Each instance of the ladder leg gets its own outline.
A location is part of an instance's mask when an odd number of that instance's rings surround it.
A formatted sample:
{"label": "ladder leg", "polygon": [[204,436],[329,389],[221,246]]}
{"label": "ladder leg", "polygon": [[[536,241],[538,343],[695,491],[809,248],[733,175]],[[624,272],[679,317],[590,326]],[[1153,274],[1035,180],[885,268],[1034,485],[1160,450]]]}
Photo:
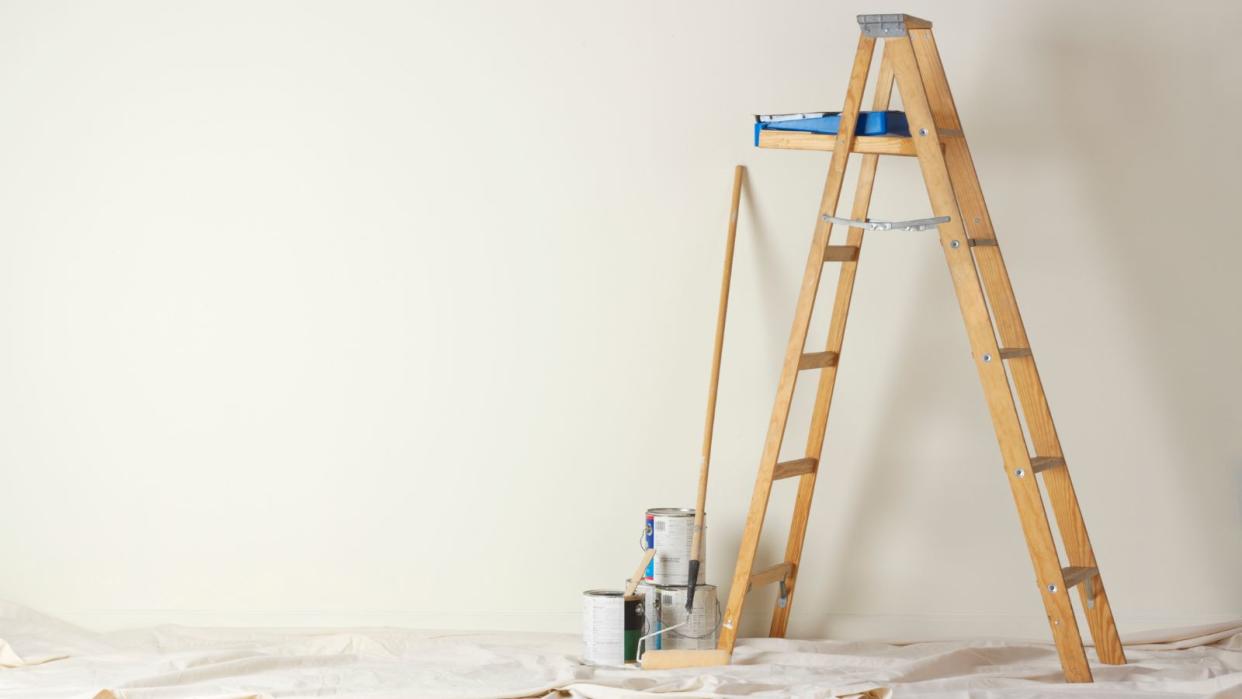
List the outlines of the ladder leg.
{"label": "ladder leg", "polygon": [[860,38],[842,110],[840,128],[827,176],[786,354],[756,482],[742,537],[718,644],[719,649],[733,652],[742,610],[748,589],[772,485],[774,471],[779,455],[824,261],[825,252],[832,225],[822,219],[822,214],[834,212],[839,200],[862,97],[874,50],[875,39],[864,35]]}
{"label": "ladder leg", "polygon": [[[1031,445],[1037,455],[1065,460],[1033,354],[1011,359],[1008,364],[1031,438]],[[1067,466],[1045,470],[1042,475],[1049,502],[1056,517],[1069,567],[1098,567]],[[1029,349],[1029,344],[999,246],[976,247],[976,260],[996,319],[1002,347]],[[1108,664],[1126,664],[1126,659],[1101,576],[1096,574],[1090,586],[1084,585],[1079,588],[1080,601],[1100,660]],[[955,186],[962,190],[978,190],[978,182],[965,143],[946,146],[946,155]],[[969,205],[962,197],[962,212],[973,238],[995,238],[979,195],[977,205]]]}
{"label": "ladder leg", "polygon": [[1088,683],[1092,679],[1042,498],[1029,453],[983,291],[943,153],[940,137],[910,37],[888,38],[886,49],[892,53],[895,74],[935,216],[951,216],[950,221],[939,226],[940,236],[996,434],[1056,646],[1068,681]]}
{"label": "ladder leg", "polygon": [[[1002,347],[1029,349],[1030,345],[999,246],[976,247],[975,258],[994,316]],[[1039,456],[1064,457],[1033,355],[1028,354],[1010,361],[1009,366],[1035,452]],[[1067,467],[1046,470],[1042,478],[1057,521],[1070,567],[1098,568]],[[968,146],[964,138],[954,138],[945,145],[946,163],[966,229],[972,239],[996,239]],[[937,126],[961,131],[961,125],[932,33],[928,30],[911,30],[910,36]],[[1110,664],[1124,664],[1126,660],[1101,577],[1097,573],[1091,584],[1079,586],[1080,598],[1100,661]]]}
{"label": "ladder leg", "polygon": [[[1033,354],[1011,359],[1008,364],[1031,438],[1031,445],[1037,455],[1065,460]],[[1043,482],[1058,525],[1069,566],[1099,569],[1067,466],[1043,471]],[[996,318],[1002,346],[1008,348],[1030,348],[999,246],[976,247],[976,261]],[[1096,574],[1090,586],[1084,585],[1079,588],[1080,598],[1099,659],[1106,664],[1126,664],[1126,659],[1101,576]],[[945,150],[955,188],[959,191],[968,190],[978,191],[978,182],[965,143],[950,143]],[[963,215],[972,238],[995,238],[979,194],[976,204],[967,204],[967,197],[959,197]]]}
{"label": "ladder leg", "polygon": [[[805,455],[816,460],[816,468],[800,477],[784,560],[793,564],[786,582],[785,596],[774,608],[769,636],[785,637],[800,568],[800,561],[818,472],[822,466],[821,457],[840,359],[836,363],[821,370]],[[840,269],[825,350],[840,356],[850,306],[859,256],[843,262]],[[851,218],[861,220],[867,218],[879,156],[875,154],[865,154],[862,159],[853,205]],[[873,111],[887,111],[890,102],[893,82],[891,62],[885,50],[882,54],[873,107]],[[849,228],[845,244],[861,250],[864,232],[862,228]]]}

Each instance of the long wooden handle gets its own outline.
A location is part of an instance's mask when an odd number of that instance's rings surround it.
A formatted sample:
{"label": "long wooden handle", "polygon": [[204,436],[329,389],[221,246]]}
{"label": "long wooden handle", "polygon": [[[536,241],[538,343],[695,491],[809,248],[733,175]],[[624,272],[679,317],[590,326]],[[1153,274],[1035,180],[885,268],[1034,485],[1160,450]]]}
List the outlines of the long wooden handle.
{"label": "long wooden handle", "polygon": [[701,554],[702,536],[707,487],[711,455],[718,388],[730,287],[741,192],[745,170],[744,166],[738,164],[735,168],[719,304],[705,424],[691,551],[693,577],[686,582],[693,589]]}

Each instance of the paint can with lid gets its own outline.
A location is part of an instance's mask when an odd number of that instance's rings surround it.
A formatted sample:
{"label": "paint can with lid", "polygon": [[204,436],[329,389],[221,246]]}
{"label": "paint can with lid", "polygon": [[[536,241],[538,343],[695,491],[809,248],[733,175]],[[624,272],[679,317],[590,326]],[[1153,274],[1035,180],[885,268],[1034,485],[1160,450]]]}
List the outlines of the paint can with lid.
{"label": "paint can with lid", "polygon": [[644,598],[641,594],[626,595],[620,590],[588,590],[583,593],[583,659],[587,664],[620,666],[636,660],[638,640],[643,632]]}
{"label": "paint can with lid", "polygon": [[[654,548],[656,553],[647,568],[645,580],[656,585],[686,585],[694,530],[694,510],[686,508],[653,508],[646,511],[643,548]],[[700,556],[701,564],[697,580],[701,584],[705,581],[706,565],[706,525],[704,525]]]}
{"label": "paint can with lid", "polygon": [[[715,585],[697,584],[692,609],[689,613],[685,608],[687,586],[671,586],[642,583],[636,591],[644,597],[645,636],[653,634],[644,644],[643,651],[681,649],[704,650],[716,648],[721,619]],[[669,630],[657,634],[662,629]]]}

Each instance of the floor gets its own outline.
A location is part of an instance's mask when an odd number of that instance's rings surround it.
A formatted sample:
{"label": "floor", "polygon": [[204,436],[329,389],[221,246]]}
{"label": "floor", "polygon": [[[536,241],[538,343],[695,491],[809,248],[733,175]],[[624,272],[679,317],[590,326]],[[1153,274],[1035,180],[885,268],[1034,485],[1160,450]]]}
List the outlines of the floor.
{"label": "floor", "polygon": [[882,643],[753,639],[740,641],[733,665],[724,668],[647,672],[631,668],[591,668],[578,663],[579,639],[570,634],[454,633],[385,628],[297,629],[229,629],[162,627],[96,634],[13,604],[0,602],[0,698],[88,697],[124,699],[290,697],[516,697],[570,696],[608,699],[658,693],[667,697],[995,697],[1185,697],[1242,697],[1242,622],[1128,637],[1129,666],[1092,665],[1097,679],[1093,685],[1064,685],[1055,653],[1049,644],[1002,641],[946,642],[899,645]]}

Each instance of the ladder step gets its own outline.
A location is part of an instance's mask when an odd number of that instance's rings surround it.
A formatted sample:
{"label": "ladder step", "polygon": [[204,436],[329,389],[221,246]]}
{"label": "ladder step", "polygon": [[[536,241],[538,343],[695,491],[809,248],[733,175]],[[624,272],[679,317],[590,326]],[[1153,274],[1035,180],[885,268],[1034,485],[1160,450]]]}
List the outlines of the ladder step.
{"label": "ladder step", "polygon": [[859,247],[846,245],[828,245],[825,249],[824,261],[831,261],[846,262],[857,260],[859,252]]}
{"label": "ladder step", "polygon": [[972,247],[998,247],[997,239],[975,238],[970,238],[968,244]]}
{"label": "ladder step", "polygon": [[817,369],[836,365],[838,357],[838,353],[830,351],[805,353],[801,357],[799,363],[799,370]]}
{"label": "ladder step", "polygon": [[815,471],[817,464],[817,459],[808,457],[779,463],[776,464],[773,473],[773,480],[777,480],[807,474]]}
{"label": "ladder step", "polygon": [[999,351],[1001,359],[1011,359],[1015,358],[1028,357],[1032,356],[1032,351],[1028,348],[1006,348]]}
{"label": "ladder step", "polygon": [[750,576],[748,589],[785,580],[792,574],[794,564],[788,562],[784,562],[763,570]]}
{"label": "ladder step", "polygon": [[1082,567],[1070,566],[1062,569],[1062,574],[1067,589],[1071,589],[1076,585],[1080,584],[1096,576],[1099,572],[1097,567]]}
{"label": "ladder step", "polygon": [[1047,469],[1061,467],[1065,466],[1065,461],[1063,457],[1035,457],[1031,459],[1031,466],[1034,473],[1039,473]]}

